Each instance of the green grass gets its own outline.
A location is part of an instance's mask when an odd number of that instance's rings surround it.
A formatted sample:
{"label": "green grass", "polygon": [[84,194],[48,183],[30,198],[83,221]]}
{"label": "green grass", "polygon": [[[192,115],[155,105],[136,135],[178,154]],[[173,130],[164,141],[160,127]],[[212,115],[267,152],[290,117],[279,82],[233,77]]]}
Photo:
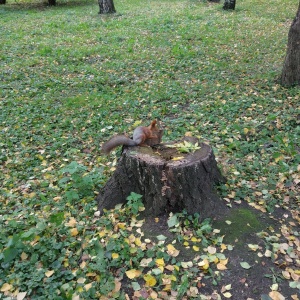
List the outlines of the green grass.
{"label": "green grass", "polygon": [[[284,60],[288,30],[297,8],[294,1],[238,1],[236,11],[227,13],[221,9],[221,4],[212,4],[202,1],[138,1],[115,1],[117,14],[99,17],[97,1],[58,1],[57,7],[47,7],[41,2],[8,0],[6,5],[0,7],[0,153],[1,217],[0,250],[10,249],[12,259],[4,263],[0,252],[1,267],[7,270],[0,275],[0,288],[5,282],[13,285],[12,292],[27,291],[32,300],[43,294],[40,284],[46,269],[66,270],[47,280],[46,295],[57,290],[70,295],[59,286],[70,281],[71,289],[75,289],[76,281],[81,276],[72,274],[80,255],[83,241],[95,235],[93,215],[95,207],[94,193],[107,179],[111,172],[110,158],[100,156],[100,144],[116,132],[132,131],[134,122],[141,120],[146,125],[152,118],[159,118],[165,126],[165,140],[178,138],[188,132],[210,142],[229,181],[222,189],[222,196],[229,201],[244,200],[260,206],[262,210],[272,211],[276,205],[294,210],[299,208],[299,140],[299,88],[285,89],[276,83]],[[83,174],[90,176],[83,182],[91,189],[85,190],[77,178],[66,179],[61,169],[74,161],[85,167]],[[81,239],[70,236],[63,220],[68,220],[72,215],[78,219]],[[20,270],[13,262],[25,251],[36,251],[36,255],[24,260]],[[41,268],[36,278],[30,279],[38,264]],[[56,219],[59,228],[56,236]],[[31,249],[36,242],[38,249]]]}

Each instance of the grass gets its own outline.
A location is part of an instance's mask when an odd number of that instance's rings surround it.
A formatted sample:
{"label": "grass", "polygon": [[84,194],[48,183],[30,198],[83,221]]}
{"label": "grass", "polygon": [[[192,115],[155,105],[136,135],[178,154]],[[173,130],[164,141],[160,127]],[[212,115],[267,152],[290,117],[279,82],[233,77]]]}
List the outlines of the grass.
{"label": "grass", "polygon": [[[71,289],[83,297],[99,297],[96,291],[99,284],[103,286],[98,273],[93,280],[85,275],[95,271],[77,267],[86,242],[97,235],[100,227],[92,216],[96,208],[94,193],[108,178],[114,165],[109,158],[100,155],[100,144],[116,132],[131,132],[136,121],[147,124],[152,118],[159,118],[165,126],[165,140],[178,138],[188,132],[207,141],[213,146],[220,165],[229,181],[222,189],[222,195],[228,203],[247,201],[261,210],[271,212],[277,207],[283,207],[295,213],[299,207],[299,136],[299,88],[286,89],[275,83],[283,64],[289,27],[297,8],[294,2],[274,0],[267,2],[245,0],[238,2],[235,12],[224,12],[219,4],[213,4],[203,1],[115,1],[117,14],[99,17],[97,2],[59,1],[57,7],[48,7],[41,2],[8,0],[6,5],[0,7],[0,22],[1,28],[0,45],[0,158],[1,212],[0,255],[1,267],[5,269],[0,276],[1,291],[5,294],[24,292],[32,299],[53,293],[53,299],[72,298]],[[71,235],[66,224],[72,217],[76,218],[79,233]],[[94,290],[83,288],[82,277],[94,284]],[[46,270],[58,270],[54,276],[45,277]],[[63,168],[71,168],[74,176],[66,175]],[[110,276],[108,287],[115,286]],[[47,283],[42,289],[41,280]]]}

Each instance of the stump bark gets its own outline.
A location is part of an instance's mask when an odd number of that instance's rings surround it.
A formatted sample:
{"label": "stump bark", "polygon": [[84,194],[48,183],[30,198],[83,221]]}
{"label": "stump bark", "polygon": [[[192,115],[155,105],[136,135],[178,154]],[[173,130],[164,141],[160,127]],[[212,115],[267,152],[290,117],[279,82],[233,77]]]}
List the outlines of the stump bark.
{"label": "stump bark", "polygon": [[[114,208],[117,204],[125,202],[128,195],[132,192],[141,194],[145,208],[144,215],[149,216],[158,216],[165,213],[171,212],[179,212],[185,209],[190,214],[199,213],[201,219],[207,218],[212,216],[216,208],[221,202],[214,188],[215,185],[226,182],[218,167],[211,147],[204,143],[198,143],[201,148],[192,153],[184,154],[180,153],[176,148],[169,148],[170,144],[162,144],[155,148],[145,147],[133,147],[125,148],[119,160],[116,171],[99,193],[97,198],[99,210]],[[194,144],[199,140],[191,138]]]}

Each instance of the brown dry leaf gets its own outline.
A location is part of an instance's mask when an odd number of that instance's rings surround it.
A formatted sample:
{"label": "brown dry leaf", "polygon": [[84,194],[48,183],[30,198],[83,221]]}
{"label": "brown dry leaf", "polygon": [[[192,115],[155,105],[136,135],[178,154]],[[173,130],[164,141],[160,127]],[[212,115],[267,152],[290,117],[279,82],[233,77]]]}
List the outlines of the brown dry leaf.
{"label": "brown dry leaf", "polygon": [[121,282],[116,279],[115,280],[115,285],[114,292],[119,292],[121,288]]}
{"label": "brown dry leaf", "polygon": [[273,300],[285,300],[285,297],[277,291],[271,291],[269,294],[269,295],[272,299]]}

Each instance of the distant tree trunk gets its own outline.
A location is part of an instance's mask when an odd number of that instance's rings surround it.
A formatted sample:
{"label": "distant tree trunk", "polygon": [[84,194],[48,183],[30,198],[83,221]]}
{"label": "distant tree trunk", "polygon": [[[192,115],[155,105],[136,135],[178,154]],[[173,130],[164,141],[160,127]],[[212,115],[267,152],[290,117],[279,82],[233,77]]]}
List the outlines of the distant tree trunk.
{"label": "distant tree trunk", "polygon": [[99,14],[103,14],[114,13],[116,12],[114,5],[113,0],[98,0],[99,6],[100,9]]}
{"label": "distant tree trunk", "polygon": [[235,9],[236,1],[237,0],[225,0],[224,4],[223,9],[226,10],[232,9],[233,10]]}
{"label": "distant tree trunk", "polygon": [[0,4],[6,4],[6,0],[0,0]]}
{"label": "distant tree trunk", "polygon": [[55,6],[56,4],[56,0],[48,0],[49,7],[50,6]]}
{"label": "distant tree trunk", "polygon": [[287,51],[283,68],[280,81],[281,85],[287,86],[300,85],[300,2],[296,16],[291,25],[288,35],[288,40]]}

